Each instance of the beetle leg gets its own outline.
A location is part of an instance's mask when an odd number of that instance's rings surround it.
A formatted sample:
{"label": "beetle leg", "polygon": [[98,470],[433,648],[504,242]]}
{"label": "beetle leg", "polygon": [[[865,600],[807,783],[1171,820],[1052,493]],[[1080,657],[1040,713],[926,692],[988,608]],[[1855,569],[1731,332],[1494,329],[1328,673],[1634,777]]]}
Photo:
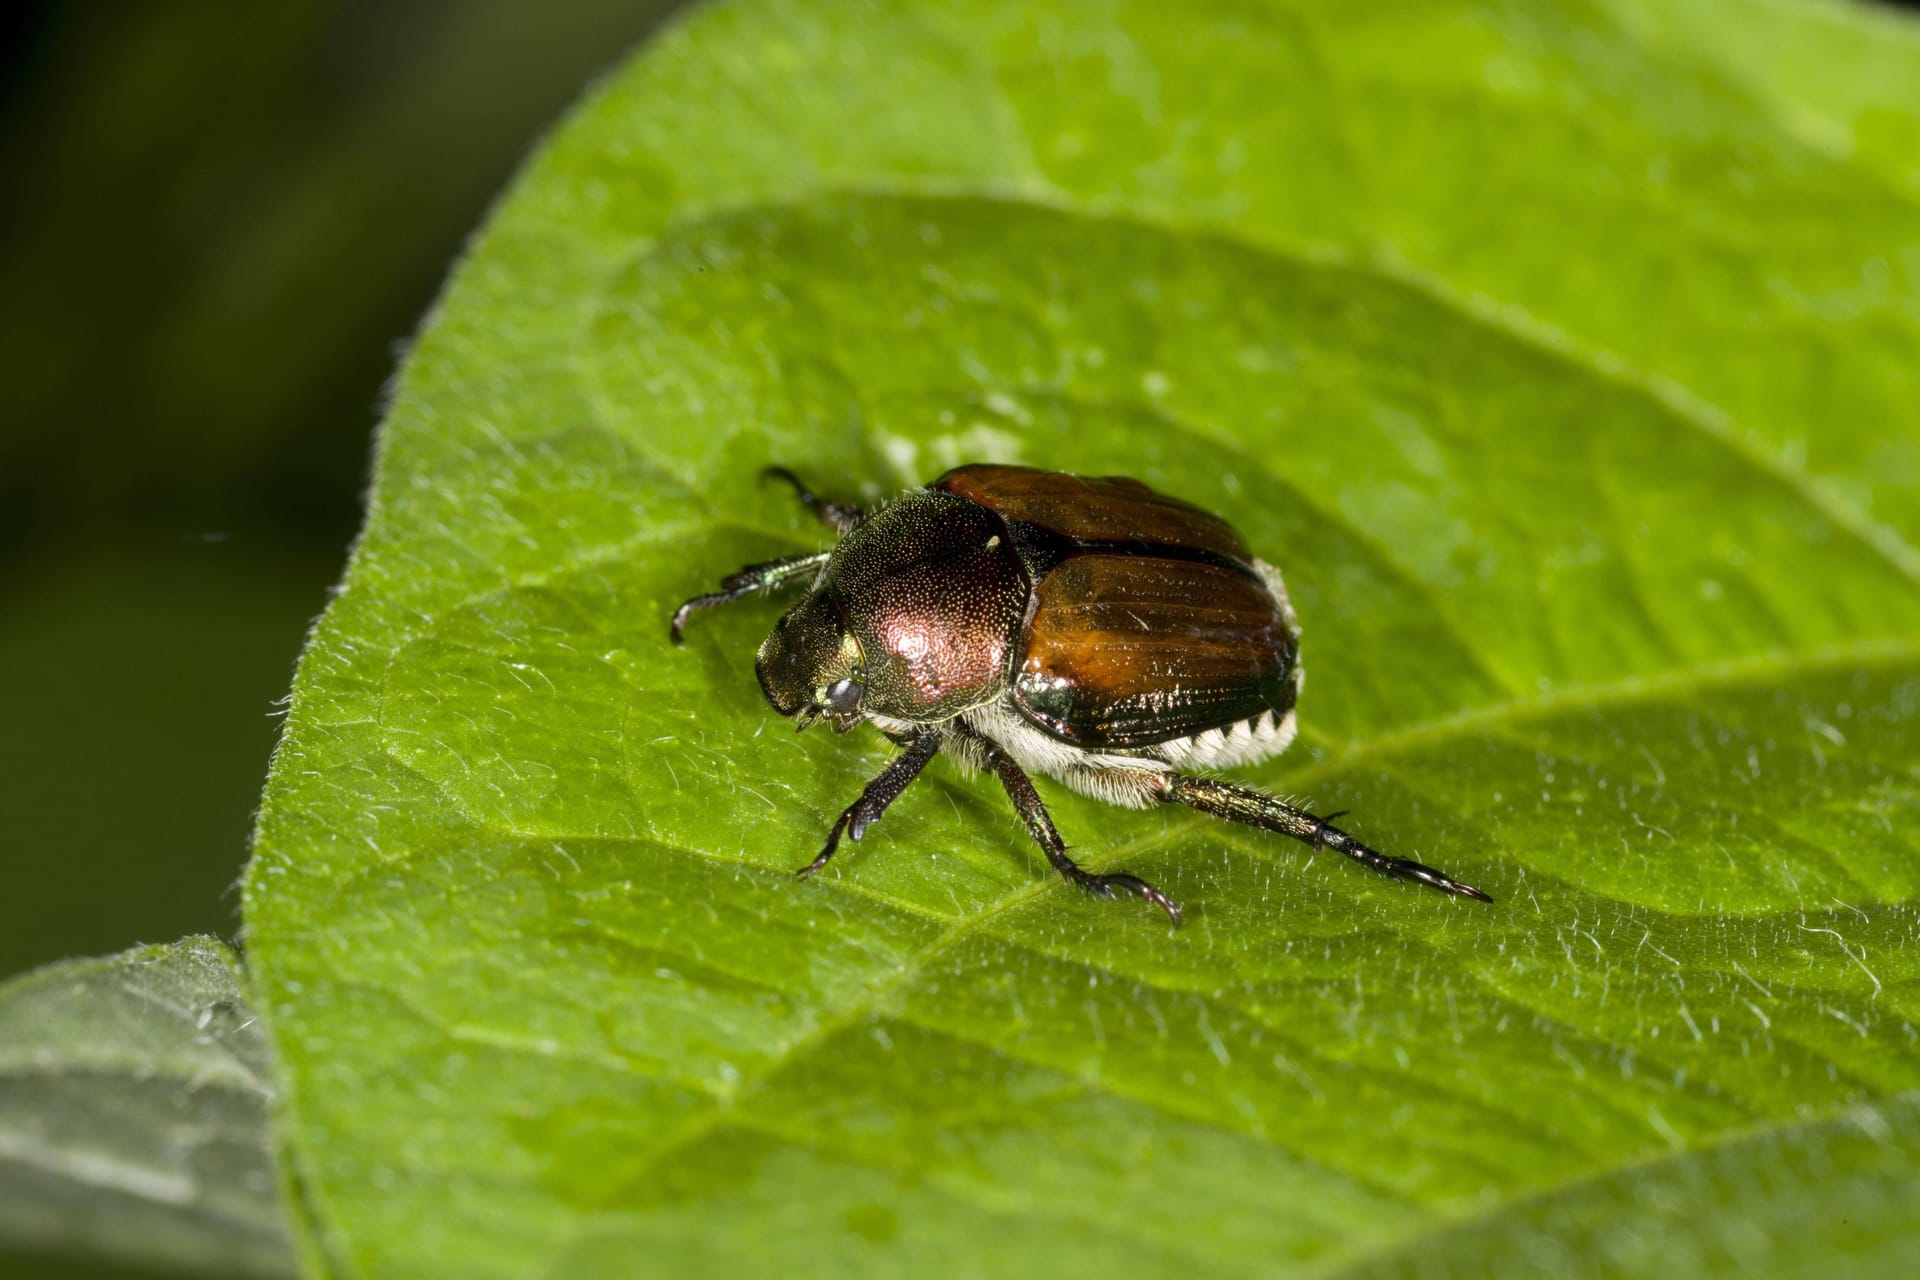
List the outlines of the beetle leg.
{"label": "beetle leg", "polygon": [[778,479],[791,485],[800,501],[820,520],[843,535],[860,523],[864,513],[858,507],[822,498],[812,492],[794,472],[782,466],[768,466],[761,473],[762,479]]}
{"label": "beetle leg", "polygon": [[1315,824],[1312,845],[1316,854],[1326,847],[1325,842],[1325,834],[1330,830],[1335,830],[1331,826],[1332,822],[1339,817],[1346,816],[1350,811],[1342,810],[1323,816],[1311,815]]}
{"label": "beetle leg", "polygon": [[670,623],[670,637],[675,646],[683,644],[683,628],[693,613],[726,605],[750,595],[775,590],[819,569],[830,557],[831,551],[820,551],[786,557],[745,567],[721,580],[719,592],[697,596],[684,602],[675,610]]}
{"label": "beetle leg", "polygon": [[843,834],[858,842],[867,829],[910,784],[939,750],[942,738],[935,732],[926,732],[908,741],[905,750],[891,761],[866,787],[859,798],[842,812],[836,821],[823,848],[813,861],[796,872],[797,877],[806,878],[824,867],[833,856]]}
{"label": "beetle leg", "polygon": [[1329,848],[1393,878],[1416,881],[1449,894],[1491,902],[1489,895],[1416,861],[1385,855],[1369,847],[1323,819],[1249,787],[1225,781],[1175,773],[1171,777],[1164,799],[1181,802],[1208,814],[1290,836],[1316,848]]}
{"label": "beetle leg", "polygon": [[1041,846],[1051,864],[1065,879],[1097,897],[1110,898],[1118,891],[1129,893],[1164,909],[1175,927],[1181,923],[1182,913],[1178,904],[1149,882],[1126,872],[1098,874],[1086,871],[1072,859],[1031,779],[1006,752],[990,741],[976,736],[988,765],[999,778],[1012,803],[1033,839]]}

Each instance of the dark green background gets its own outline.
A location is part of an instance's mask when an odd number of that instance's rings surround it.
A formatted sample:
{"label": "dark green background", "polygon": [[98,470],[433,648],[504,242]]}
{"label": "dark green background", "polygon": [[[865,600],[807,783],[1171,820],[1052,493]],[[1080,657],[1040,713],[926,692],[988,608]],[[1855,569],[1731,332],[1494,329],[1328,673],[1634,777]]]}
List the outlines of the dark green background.
{"label": "dark green background", "polygon": [[0,386],[0,665],[6,688],[0,767],[7,797],[7,891],[0,898],[0,977],[60,957],[239,928],[233,893],[274,734],[273,702],[285,693],[306,627],[323,606],[357,524],[370,436],[385,379],[461,244],[527,148],[589,81],[655,26],[665,2],[276,0],[272,5],[60,5],[15,15],[0,137]]}
{"label": "dark green background", "polygon": [[[529,147],[595,76],[657,25],[671,0],[236,0],[215,4],[45,3],[0,18],[0,388],[0,795],[6,796],[0,978],[63,956],[106,953],[197,932],[238,934],[236,882],[275,733],[274,702],[286,692],[306,629],[338,577],[354,532],[383,385],[462,243]],[[0,1274],[121,1274],[17,1257],[0,1250]]]}

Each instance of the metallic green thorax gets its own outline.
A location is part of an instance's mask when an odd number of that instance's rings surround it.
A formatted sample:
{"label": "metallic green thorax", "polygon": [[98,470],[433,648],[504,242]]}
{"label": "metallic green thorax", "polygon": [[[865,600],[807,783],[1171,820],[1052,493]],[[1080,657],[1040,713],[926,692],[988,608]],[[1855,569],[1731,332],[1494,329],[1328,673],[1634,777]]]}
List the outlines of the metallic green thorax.
{"label": "metallic green thorax", "polygon": [[874,513],[839,542],[807,597],[788,612],[760,648],[755,667],[769,702],[785,716],[815,706],[844,725],[858,719],[828,693],[845,680],[859,689],[857,713],[923,723],[940,721],[999,696],[1006,689],[1029,594],[1027,575],[1004,537],[1005,523],[978,504],[944,493],[922,489]]}

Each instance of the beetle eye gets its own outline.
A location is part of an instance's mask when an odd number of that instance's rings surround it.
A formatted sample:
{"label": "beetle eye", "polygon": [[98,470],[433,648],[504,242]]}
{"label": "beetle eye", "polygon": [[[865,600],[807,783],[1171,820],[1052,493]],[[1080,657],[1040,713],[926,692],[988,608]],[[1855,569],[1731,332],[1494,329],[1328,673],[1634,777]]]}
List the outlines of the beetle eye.
{"label": "beetle eye", "polygon": [[863,686],[849,679],[841,679],[824,690],[823,705],[828,712],[841,713],[848,713],[856,710],[864,690]]}

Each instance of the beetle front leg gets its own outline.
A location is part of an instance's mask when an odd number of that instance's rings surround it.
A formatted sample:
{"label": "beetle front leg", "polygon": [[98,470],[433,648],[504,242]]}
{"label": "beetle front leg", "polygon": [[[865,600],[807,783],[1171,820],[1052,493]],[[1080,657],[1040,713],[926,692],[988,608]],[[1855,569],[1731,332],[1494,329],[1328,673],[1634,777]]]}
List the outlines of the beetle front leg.
{"label": "beetle front leg", "polygon": [[941,739],[939,733],[927,732],[909,740],[904,751],[887,765],[866,787],[859,798],[839,815],[823,848],[813,861],[796,872],[797,877],[806,878],[824,867],[833,856],[843,834],[858,842],[865,831],[911,783],[939,750]]}
{"label": "beetle front leg", "polygon": [[803,505],[819,519],[843,536],[861,522],[864,513],[858,507],[825,499],[813,493],[803,481],[790,469],[780,466],[768,466],[761,473],[762,479],[778,479],[790,485]]}
{"label": "beetle front leg", "polygon": [[1066,879],[1098,897],[1112,897],[1117,890],[1130,893],[1165,910],[1174,926],[1179,926],[1182,917],[1181,908],[1171,898],[1147,881],[1126,872],[1091,873],[1082,868],[1068,855],[1067,847],[1052,823],[1050,815],[1028,776],[1006,752],[986,739],[979,738],[987,764],[999,778],[1012,803],[1032,837],[1042,848],[1054,868]]}
{"label": "beetle front leg", "polygon": [[1445,893],[1491,902],[1489,895],[1414,860],[1384,855],[1330,824],[1330,819],[1320,818],[1272,796],[1240,784],[1182,774],[1172,774],[1163,799],[1185,803],[1201,812],[1286,835],[1320,849],[1331,849],[1383,874],[1399,879],[1417,881]]}
{"label": "beetle front leg", "polygon": [[772,591],[790,584],[811,572],[815,572],[830,559],[830,550],[802,554],[747,566],[721,580],[721,591],[691,598],[679,606],[672,616],[670,624],[670,639],[676,646],[684,644],[683,627],[693,613],[726,605],[750,595]]}

